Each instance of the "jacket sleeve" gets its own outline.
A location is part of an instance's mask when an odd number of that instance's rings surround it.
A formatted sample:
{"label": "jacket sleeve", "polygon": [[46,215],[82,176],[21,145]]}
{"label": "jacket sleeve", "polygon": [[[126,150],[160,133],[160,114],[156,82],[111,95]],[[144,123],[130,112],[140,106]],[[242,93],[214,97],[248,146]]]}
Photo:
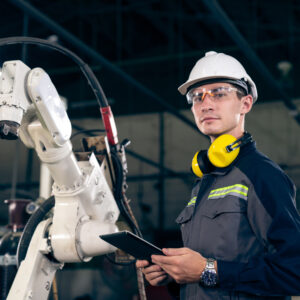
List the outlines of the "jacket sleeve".
{"label": "jacket sleeve", "polygon": [[289,178],[279,169],[270,163],[257,166],[258,171],[250,179],[253,185],[249,190],[248,205],[247,213],[249,222],[256,236],[264,246],[265,251],[260,257],[252,257],[248,262],[244,263],[236,261],[217,261],[220,288],[238,291],[264,296],[300,295],[300,219],[299,214],[295,206],[295,187]]}

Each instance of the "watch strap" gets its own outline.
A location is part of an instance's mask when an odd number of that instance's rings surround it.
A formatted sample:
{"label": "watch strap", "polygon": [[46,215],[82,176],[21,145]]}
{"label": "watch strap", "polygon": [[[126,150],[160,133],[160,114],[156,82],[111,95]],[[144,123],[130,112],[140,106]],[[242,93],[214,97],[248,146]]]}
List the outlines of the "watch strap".
{"label": "watch strap", "polygon": [[206,265],[206,266],[201,275],[200,282],[203,286],[208,287],[212,287],[216,286],[217,282],[218,282],[218,278],[214,263],[215,263],[215,259],[209,258],[207,258]]}

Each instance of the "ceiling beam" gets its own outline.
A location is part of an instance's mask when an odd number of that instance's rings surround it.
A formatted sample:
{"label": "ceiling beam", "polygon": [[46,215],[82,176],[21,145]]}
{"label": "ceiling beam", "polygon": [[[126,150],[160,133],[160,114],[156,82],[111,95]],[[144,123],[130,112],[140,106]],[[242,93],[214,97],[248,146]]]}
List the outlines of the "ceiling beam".
{"label": "ceiling beam", "polygon": [[290,114],[297,122],[300,126],[300,114],[297,107],[287,95],[287,94],[276,80],[268,69],[249,44],[239,31],[223,9],[222,9],[217,0],[202,0],[205,5],[214,16],[216,21],[220,23],[220,24],[228,34],[232,38],[252,64],[258,71],[266,80],[272,87],[282,99],[285,105],[290,112]]}
{"label": "ceiling beam", "polygon": [[[178,53],[161,55],[147,57],[135,59],[124,59],[121,61],[112,62],[117,66],[124,67],[136,66],[150,64],[159,64],[163,62],[175,60],[182,58],[198,58],[204,55],[206,51],[210,50],[210,48],[208,49],[203,48],[203,50],[187,51],[182,53]],[[251,47],[255,49],[261,49],[268,48],[277,47],[281,45],[286,45],[286,38],[282,38],[284,39],[279,39],[260,42],[251,44]],[[80,69],[76,66],[71,66],[69,67],[59,67],[46,70],[51,75],[62,75],[75,73],[79,73]],[[225,47],[214,47],[215,51],[220,52],[230,52],[235,51],[239,49],[239,47],[235,45],[231,46]],[[95,72],[99,71],[103,68],[99,65],[93,64],[90,68]],[[294,39],[295,43],[300,41],[300,37]]]}
{"label": "ceiling beam", "polygon": [[173,115],[182,121],[200,134],[201,134],[194,122],[189,119],[183,115],[175,108],[164,100],[164,99],[135,79],[116,66],[101,55],[96,51],[87,45],[79,39],[74,35],[68,31],[44,14],[42,13],[27,2],[22,0],[6,0],[8,1],[16,6],[33,18],[37,20],[52,30],[60,36],[69,42],[75,47],[105,67],[128,83],[132,86],[138,90],[147,97],[152,99]]}

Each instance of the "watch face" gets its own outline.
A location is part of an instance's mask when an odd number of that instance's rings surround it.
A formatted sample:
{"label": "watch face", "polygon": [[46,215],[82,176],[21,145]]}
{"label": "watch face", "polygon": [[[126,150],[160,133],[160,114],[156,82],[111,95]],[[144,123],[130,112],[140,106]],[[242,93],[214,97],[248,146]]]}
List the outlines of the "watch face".
{"label": "watch face", "polygon": [[204,286],[211,287],[215,286],[217,283],[217,275],[215,270],[207,270],[206,268],[202,274],[201,278],[201,282],[202,282]]}

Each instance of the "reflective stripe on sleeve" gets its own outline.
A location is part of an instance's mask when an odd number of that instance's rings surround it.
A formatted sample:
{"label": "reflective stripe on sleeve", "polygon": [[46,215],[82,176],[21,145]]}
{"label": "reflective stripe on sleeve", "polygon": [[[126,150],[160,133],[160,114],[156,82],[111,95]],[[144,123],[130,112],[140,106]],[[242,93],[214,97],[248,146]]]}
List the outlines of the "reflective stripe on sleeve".
{"label": "reflective stripe on sleeve", "polygon": [[237,184],[226,187],[224,187],[212,190],[209,195],[208,198],[209,199],[223,198],[227,196],[227,195],[231,195],[247,200],[248,191],[248,187],[240,184]]}
{"label": "reflective stripe on sleeve", "polygon": [[194,197],[188,202],[187,206],[195,205],[196,201],[197,196],[196,198],[196,196]]}

